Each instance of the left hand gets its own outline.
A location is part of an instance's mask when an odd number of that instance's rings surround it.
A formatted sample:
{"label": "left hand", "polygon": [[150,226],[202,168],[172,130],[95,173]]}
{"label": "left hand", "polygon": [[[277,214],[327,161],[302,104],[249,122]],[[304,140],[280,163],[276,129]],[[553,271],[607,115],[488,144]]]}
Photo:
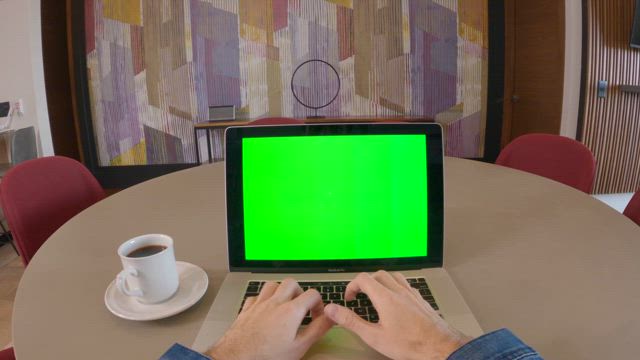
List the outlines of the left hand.
{"label": "left hand", "polygon": [[[314,343],[322,337],[333,326],[333,322],[323,314],[323,304],[320,294],[315,290],[311,289],[304,292],[294,279],[286,279],[280,284],[269,282],[265,283],[258,297],[247,298],[240,314],[232,326],[220,340],[207,354],[217,360],[292,359],[300,359]],[[298,330],[307,311],[311,311],[313,321],[300,331]]]}

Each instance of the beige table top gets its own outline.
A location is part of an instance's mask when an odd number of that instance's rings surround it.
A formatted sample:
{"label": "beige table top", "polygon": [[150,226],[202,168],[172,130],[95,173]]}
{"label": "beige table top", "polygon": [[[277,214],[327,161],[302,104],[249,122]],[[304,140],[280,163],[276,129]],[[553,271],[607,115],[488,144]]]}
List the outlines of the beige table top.
{"label": "beige table top", "polygon": [[[28,266],[18,289],[13,316],[13,334],[18,360],[63,359],[156,359],[174,342],[191,344],[227,271],[225,223],[223,163],[199,167],[164,176],[125,190],[88,209],[67,223],[48,240]],[[550,359],[628,359],[637,357],[637,343],[640,335],[640,228],[612,209],[589,196],[555,182],[509,169],[467,160],[446,158],[446,220],[445,265],[485,331],[507,326]],[[177,258],[202,266],[210,276],[210,287],[202,301],[184,313],[168,319],[150,322],[133,322],[114,317],[103,305],[104,290],[120,269],[115,247],[136,234],[162,232],[175,237]]]}

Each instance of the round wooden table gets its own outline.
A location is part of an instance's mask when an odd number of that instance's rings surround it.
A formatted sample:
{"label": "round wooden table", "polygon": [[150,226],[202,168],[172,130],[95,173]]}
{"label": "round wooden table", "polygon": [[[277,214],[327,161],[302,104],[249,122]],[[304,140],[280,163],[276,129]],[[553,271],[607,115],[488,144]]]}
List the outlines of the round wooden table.
{"label": "round wooden table", "polygon": [[[13,317],[13,337],[18,360],[63,359],[156,359],[174,342],[191,345],[228,269],[226,242],[223,162],[198,167],[157,178],[118,193],[84,211],[66,224],[48,239],[27,267],[17,292]],[[549,359],[628,359],[637,357],[637,341],[640,336],[640,228],[622,215],[589,196],[553,181],[503,167],[466,160],[447,158],[445,168],[446,198],[445,266],[485,331],[508,327]],[[105,290],[121,267],[115,249],[123,241],[138,234],[164,232],[174,237],[177,259],[196,264],[206,270],[211,280],[208,292],[200,302],[182,314],[163,320],[148,322],[127,321],[116,317],[107,310],[103,301]]]}

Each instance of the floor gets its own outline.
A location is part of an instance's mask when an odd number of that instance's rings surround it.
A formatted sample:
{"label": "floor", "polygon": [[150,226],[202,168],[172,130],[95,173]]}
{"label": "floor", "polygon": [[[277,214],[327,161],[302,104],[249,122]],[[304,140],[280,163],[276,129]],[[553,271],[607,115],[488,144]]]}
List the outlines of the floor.
{"label": "floor", "polygon": [[[12,343],[11,332],[11,322],[13,303],[18,285],[24,269],[20,259],[16,254],[10,245],[0,246],[0,346],[1,349]],[[629,193],[627,194],[616,194],[592,195],[597,199],[612,207],[621,213],[633,194]]]}
{"label": "floor", "polygon": [[605,203],[618,211],[622,213],[624,209],[633,195],[633,193],[618,193],[614,194],[597,194],[592,196]]}
{"label": "floor", "polygon": [[12,342],[11,331],[11,322],[13,303],[18,285],[21,277],[24,271],[24,267],[20,259],[9,244],[0,246],[0,335],[0,349],[4,348]]}

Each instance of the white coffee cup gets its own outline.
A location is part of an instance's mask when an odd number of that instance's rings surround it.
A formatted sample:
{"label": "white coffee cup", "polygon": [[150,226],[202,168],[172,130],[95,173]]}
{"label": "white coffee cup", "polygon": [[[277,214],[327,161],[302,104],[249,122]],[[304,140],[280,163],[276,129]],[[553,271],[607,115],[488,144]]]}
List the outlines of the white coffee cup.
{"label": "white coffee cup", "polygon": [[[118,288],[124,295],[135,297],[140,303],[157,303],[167,300],[178,290],[179,280],[174,252],[173,239],[169,236],[161,234],[146,234],[131,239],[120,245],[117,251],[124,269],[117,275],[116,282]],[[150,246],[165,247],[163,249],[147,256],[137,257],[131,257],[139,249],[138,255]]]}

